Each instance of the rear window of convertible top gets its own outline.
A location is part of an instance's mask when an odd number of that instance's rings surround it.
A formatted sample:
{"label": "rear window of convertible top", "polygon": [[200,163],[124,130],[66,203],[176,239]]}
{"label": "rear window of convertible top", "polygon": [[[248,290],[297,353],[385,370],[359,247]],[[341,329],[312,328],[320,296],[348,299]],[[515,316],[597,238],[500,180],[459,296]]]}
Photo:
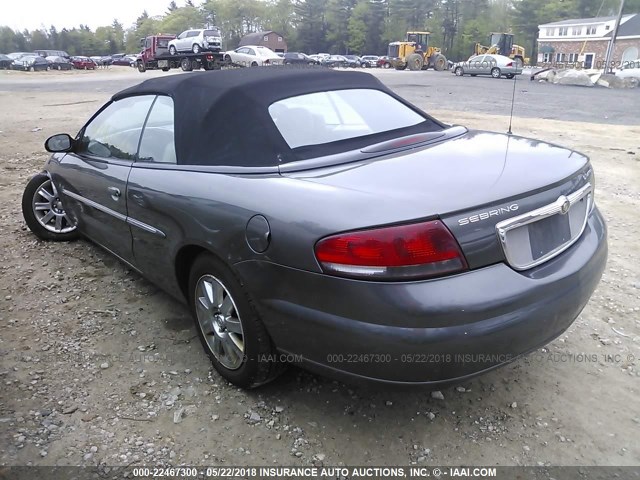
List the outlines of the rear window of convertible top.
{"label": "rear window of convertible top", "polygon": [[269,113],[278,129],[290,148],[294,148],[323,144],[381,133],[414,126],[424,122],[426,118],[384,92],[370,89],[347,89],[313,93],[292,97],[275,102],[269,106]]}

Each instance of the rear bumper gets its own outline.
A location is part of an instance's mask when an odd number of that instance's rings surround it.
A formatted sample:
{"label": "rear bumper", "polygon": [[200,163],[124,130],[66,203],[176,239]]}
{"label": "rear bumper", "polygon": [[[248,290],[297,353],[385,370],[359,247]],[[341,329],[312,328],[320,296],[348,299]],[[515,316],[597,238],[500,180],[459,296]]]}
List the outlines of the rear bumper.
{"label": "rear bumper", "polygon": [[431,387],[458,382],[505,364],[548,343],[567,329],[583,309],[599,282],[607,257],[606,227],[600,213],[595,209],[581,238],[563,254],[531,270],[519,273],[502,263],[437,280],[401,283],[380,283],[345,279],[288,268],[266,262],[248,261],[235,265],[255,300],[264,322],[276,346],[280,351],[303,356],[302,365],[337,379],[399,385],[420,385]]}

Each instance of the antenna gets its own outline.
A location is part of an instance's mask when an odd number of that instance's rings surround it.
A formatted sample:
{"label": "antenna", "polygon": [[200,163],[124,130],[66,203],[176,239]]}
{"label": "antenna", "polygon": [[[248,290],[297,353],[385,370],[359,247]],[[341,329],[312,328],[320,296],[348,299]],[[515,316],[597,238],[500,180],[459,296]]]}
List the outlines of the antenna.
{"label": "antenna", "polygon": [[513,87],[512,96],[511,109],[509,123],[508,132],[507,132],[510,136],[512,133],[512,123],[514,104],[515,99],[516,83],[517,75],[514,75],[513,80]]}

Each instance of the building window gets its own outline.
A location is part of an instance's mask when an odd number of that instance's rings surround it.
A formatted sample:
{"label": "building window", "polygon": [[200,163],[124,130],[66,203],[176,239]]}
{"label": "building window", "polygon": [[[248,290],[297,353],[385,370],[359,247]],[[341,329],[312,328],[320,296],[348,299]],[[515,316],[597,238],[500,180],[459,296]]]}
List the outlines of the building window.
{"label": "building window", "polygon": [[559,36],[567,36],[568,34],[568,27],[563,27],[559,28]]}
{"label": "building window", "polygon": [[595,26],[587,26],[586,30],[586,34],[589,35],[595,35],[597,27]]}
{"label": "building window", "polygon": [[267,35],[266,34],[263,38],[264,43],[265,42],[268,42],[269,39]]}
{"label": "building window", "polygon": [[639,51],[637,47],[629,47],[624,50],[624,51],[622,55],[622,61],[628,63],[632,62],[639,58]]}
{"label": "building window", "polygon": [[279,36],[278,38],[278,42],[282,42],[283,41],[283,37]]}
{"label": "building window", "polygon": [[568,62],[571,63],[576,63],[578,60],[578,54],[576,53],[572,53],[568,54]]}
{"label": "building window", "polygon": [[552,60],[552,53],[544,53],[543,56],[543,62],[546,63],[550,63]]}
{"label": "building window", "polygon": [[565,54],[563,53],[556,53],[556,63],[560,63],[565,61]]}
{"label": "building window", "polygon": [[546,31],[546,35],[549,36],[553,36],[554,34],[555,29],[553,28],[547,28]]}
{"label": "building window", "polygon": [[578,36],[582,34],[582,27],[573,27],[572,31],[572,35],[574,35]]}

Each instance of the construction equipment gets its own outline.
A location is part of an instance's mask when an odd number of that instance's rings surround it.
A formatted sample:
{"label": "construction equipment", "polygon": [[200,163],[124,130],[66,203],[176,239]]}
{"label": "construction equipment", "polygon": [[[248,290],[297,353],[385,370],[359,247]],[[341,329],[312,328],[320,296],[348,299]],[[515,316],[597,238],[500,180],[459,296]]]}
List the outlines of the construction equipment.
{"label": "construction equipment", "polygon": [[441,49],[429,45],[429,38],[430,32],[407,32],[405,41],[393,42],[389,44],[388,50],[388,54],[394,67],[399,70],[405,70],[408,66],[410,70],[418,70],[427,69],[431,67],[438,71],[444,70],[449,66],[446,57],[441,53]]}
{"label": "construction equipment", "polygon": [[521,67],[530,60],[525,56],[525,48],[519,45],[513,44],[513,34],[507,33],[491,33],[489,37],[490,46],[486,46],[476,42],[473,55],[488,54],[498,54],[512,58],[514,61],[518,62],[518,67]]}

